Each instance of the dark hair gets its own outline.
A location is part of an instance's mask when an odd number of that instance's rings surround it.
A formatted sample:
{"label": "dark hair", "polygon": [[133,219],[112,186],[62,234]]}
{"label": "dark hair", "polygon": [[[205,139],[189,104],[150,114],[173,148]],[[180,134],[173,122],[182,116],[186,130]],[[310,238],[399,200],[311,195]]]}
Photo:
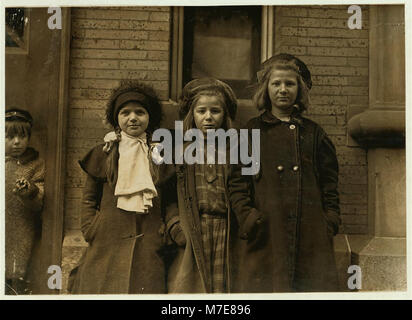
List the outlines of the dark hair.
{"label": "dark hair", "polygon": [[122,80],[122,81],[119,87],[113,90],[106,107],[106,120],[113,128],[118,129],[118,115],[121,108],[128,102],[135,101],[147,110],[149,117],[149,122],[147,130],[149,133],[153,133],[159,127],[162,116],[162,108],[158,97],[152,87],[134,80]]}
{"label": "dark hair", "polygon": [[16,136],[24,137],[27,136],[30,138],[33,119],[30,113],[26,110],[21,109],[17,108],[8,108],[5,113],[5,131],[6,137],[12,138]]}
{"label": "dark hair", "polygon": [[23,137],[31,137],[31,124],[25,121],[6,121],[5,124],[5,136],[8,138],[12,138],[16,136]]}
{"label": "dark hair", "polygon": [[309,89],[307,83],[311,85],[310,74],[309,72],[309,79],[303,78],[301,73],[302,69],[296,62],[294,59],[285,59],[282,54],[271,58],[269,63],[265,62],[263,65],[263,70],[260,71],[258,76],[259,80],[256,91],[253,97],[253,102],[258,110],[272,110],[272,105],[267,90],[270,77],[273,70],[289,70],[295,72],[296,74],[298,85],[298,94],[295,103],[297,108],[297,112],[301,113],[309,107]]}

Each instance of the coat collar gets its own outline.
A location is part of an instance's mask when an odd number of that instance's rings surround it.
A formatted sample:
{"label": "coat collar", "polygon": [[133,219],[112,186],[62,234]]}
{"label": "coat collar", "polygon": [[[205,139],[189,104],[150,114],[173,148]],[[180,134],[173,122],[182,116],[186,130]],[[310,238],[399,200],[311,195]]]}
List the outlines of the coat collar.
{"label": "coat collar", "polygon": [[[282,121],[276,117],[268,110],[266,110],[260,117],[262,122],[275,125],[278,124],[282,123]],[[304,124],[302,116],[298,113],[297,112],[293,112],[291,116],[291,121],[290,119],[289,123],[301,126],[302,127],[304,127]]]}

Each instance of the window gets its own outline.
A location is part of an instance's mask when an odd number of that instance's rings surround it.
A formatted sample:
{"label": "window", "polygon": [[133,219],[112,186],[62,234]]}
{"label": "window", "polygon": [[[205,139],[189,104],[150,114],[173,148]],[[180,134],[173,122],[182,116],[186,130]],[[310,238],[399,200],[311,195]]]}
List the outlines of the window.
{"label": "window", "polygon": [[8,52],[27,52],[28,37],[28,33],[29,13],[28,9],[20,8],[6,8],[5,21],[6,28],[5,43]]}
{"label": "window", "polygon": [[239,99],[250,99],[252,92],[251,85],[256,82],[256,73],[261,62],[272,55],[273,30],[273,7],[247,6],[229,7],[196,7],[174,8],[173,23],[173,32],[171,98],[175,100],[179,97],[182,88],[186,83],[195,78],[206,77],[215,77],[228,83],[234,90]]}

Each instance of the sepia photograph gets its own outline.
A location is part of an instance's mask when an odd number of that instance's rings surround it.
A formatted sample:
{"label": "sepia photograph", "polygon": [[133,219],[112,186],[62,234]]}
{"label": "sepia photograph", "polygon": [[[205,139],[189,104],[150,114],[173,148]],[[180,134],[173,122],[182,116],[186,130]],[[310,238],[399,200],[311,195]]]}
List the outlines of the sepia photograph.
{"label": "sepia photograph", "polygon": [[[408,294],[407,277],[406,104],[406,3],[343,4],[337,1],[305,3],[275,1],[271,4],[208,3],[199,1],[174,5],[140,1],[74,3],[58,7],[46,1],[36,1],[31,5],[8,2],[2,5],[5,33],[3,81],[4,143],[4,202],[2,206],[3,297],[9,299],[40,295],[69,297],[121,295],[126,298],[143,299],[147,295],[177,299],[201,296],[205,299],[225,299],[237,293],[239,300],[264,294],[286,294],[293,300],[297,293],[314,293],[355,298],[365,293]],[[275,295],[263,299],[278,299]]]}

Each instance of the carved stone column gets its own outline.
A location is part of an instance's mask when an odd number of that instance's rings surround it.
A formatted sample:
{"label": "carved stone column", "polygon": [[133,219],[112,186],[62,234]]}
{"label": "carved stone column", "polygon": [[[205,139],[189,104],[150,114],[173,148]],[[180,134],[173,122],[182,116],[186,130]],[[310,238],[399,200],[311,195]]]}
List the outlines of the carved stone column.
{"label": "carved stone column", "polygon": [[369,68],[369,108],[349,120],[348,125],[349,133],[360,145],[368,150],[368,208],[369,238],[360,242],[354,236],[351,244],[353,264],[358,264],[362,271],[362,290],[406,290],[406,197],[405,122],[405,44],[404,21],[404,6],[398,5],[379,5],[370,7]]}

